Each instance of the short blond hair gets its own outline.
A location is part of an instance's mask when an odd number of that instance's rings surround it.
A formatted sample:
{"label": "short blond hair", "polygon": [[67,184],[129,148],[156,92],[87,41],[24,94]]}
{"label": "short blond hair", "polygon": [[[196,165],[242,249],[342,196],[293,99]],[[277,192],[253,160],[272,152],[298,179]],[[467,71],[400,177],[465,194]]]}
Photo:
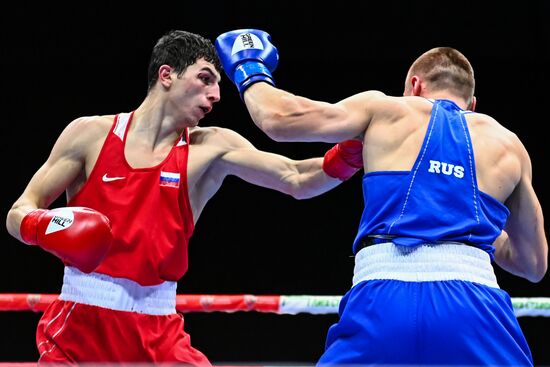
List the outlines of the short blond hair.
{"label": "short blond hair", "polygon": [[437,47],[426,52],[416,59],[409,69],[406,84],[413,75],[419,75],[430,87],[433,91],[443,90],[447,90],[465,100],[467,104],[471,103],[473,99],[475,86],[474,71],[469,61],[462,53],[455,49],[450,47]]}

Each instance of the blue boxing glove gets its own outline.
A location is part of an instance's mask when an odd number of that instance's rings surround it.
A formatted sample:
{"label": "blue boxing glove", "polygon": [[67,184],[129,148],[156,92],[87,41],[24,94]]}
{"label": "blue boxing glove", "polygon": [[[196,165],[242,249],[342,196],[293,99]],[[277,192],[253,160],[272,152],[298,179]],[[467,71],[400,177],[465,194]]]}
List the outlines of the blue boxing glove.
{"label": "blue boxing glove", "polygon": [[278,52],[275,46],[271,44],[271,36],[266,32],[255,29],[241,29],[224,33],[217,37],[215,44],[218,55],[225,71],[230,80],[235,84],[242,98],[245,90],[254,83],[259,82],[266,82],[274,86],[275,84],[271,73],[276,69],[278,62]]}

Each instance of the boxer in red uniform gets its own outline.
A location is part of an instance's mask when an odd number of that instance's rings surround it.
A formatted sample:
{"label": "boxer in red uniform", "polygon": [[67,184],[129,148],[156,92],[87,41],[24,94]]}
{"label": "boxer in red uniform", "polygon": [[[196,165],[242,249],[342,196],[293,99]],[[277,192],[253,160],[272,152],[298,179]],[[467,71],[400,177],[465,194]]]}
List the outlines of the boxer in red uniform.
{"label": "boxer in red uniform", "polygon": [[[362,167],[362,143],[354,139],[333,146],[325,156],[298,161],[258,150],[242,136],[226,128],[196,126],[220,98],[219,82],[221,66],[212,43],[198,35],[183,31],[171,31],[159,39],[153,50],[150,62],[148,92],[140,107],[125,113],[77,118],[66,127],[56,142],[48,159],[34,175],[7,215],[7,228],[10,234],[29,245],[37,245],[60,258],[65,264],[63,286],[59,299],[52,303],[39,321],[36,339],[41,362],[68,363],[104,363],[109,362],[158,363],[175,362],[206,367],[211,363],[204,354],[191,346],[189,335],[184,330],[183,319],[176,311],[176,284],[188,269],[187,249],[196,222],[209,199],[217,192],[226,176],[235,175],[250,183],[269,188],[303,199],[318,195],[335,187]],[[65,190],[67,199],[67,208],[47,209]]]}

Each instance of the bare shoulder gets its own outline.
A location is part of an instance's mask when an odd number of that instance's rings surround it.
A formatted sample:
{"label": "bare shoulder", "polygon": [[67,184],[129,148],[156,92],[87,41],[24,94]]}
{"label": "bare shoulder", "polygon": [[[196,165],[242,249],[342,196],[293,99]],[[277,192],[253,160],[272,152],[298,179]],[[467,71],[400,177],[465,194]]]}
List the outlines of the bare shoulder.
{"label": "bare shoulder", "polygon": [[[77,133],[85,137],[88,135],[102,134],[106,134],[112,126],[114,121],[115,115],[95,115],[93,116],[84,116],[76,118],[68,124],[66,129],[68,133]],[[81,133],[86,130],[86,135]]]}
{"label": "bare shoulder", "polygon": [[356,117],[354,120],[360,121],[361,124],[365,124],[365,126],[360,125],[363,129],[372,124],[384,123],[392,123],[405,117],[411,112],[412,107],[410,101],[404,97],[399,97],[391,96],[377,90],[369,90],[354,95],[339,102],[337,105],[341,105],[346,111]]}
{"label": "bare shoulder", "polygon": [[434,103],[430,100],[423,97],[417,96],[400,96],[398,97],[391,97],[391,103],[395,109],[408,113],[411,112],[424,114],[431,114],[433,107]]}
{"label": "bare shoulder", "polygon": [[227,174],[234,174],[234,168],[240,166],[239,160],[243,157],[247,156],[250,151],[255,149],[249,141],[236,132],[228,128],[215,126],[210,126],[206,127],[194,127],[189,130],[189,150],[191,166],[191,171],[195,170],[195,172],[205,171],[207,173],[199,174],[195,174],[194,177],[199,177],[208,178],[207,182],[220,182]]}
{"label": "bare shoulder", "polygon": [[370,108],[375,112],[375,120],[379,120],[387,122],[391,122],[400,121],[404,119],[408,120],[416,115],[422,118],[427,115],[431,114],[431,111],[433,104],[425,98],[412,96],[407,97],[403,96],[391,96],[381,94],[383,95],[372,95],[370,98],[371,104]]}
{"label": "bare shoulder", "polygon": [[73,121],[76,123],[82,125],[88,129],[103,130],[108,130],[112,127],[115,117],[114,115],[96,115],[92,116],[83,116],[78,118]]}
{"label": "bare shoulder", "polygon": [[85,154],[90,151],[95,149],[102,144],[109,131],[113,124],[114,119],[114,115],[105,115],[103,116],[85,116],[76,118],[67,125],[61,134],[55,146],[57,151],[62,154],[79,152]]}
{"label": "bare shoulder", "polygon": [[355,94],[344,99],[338,102],[337,105],[350,106],[365,106],[367,107],[381,103],[387,103],[391,98],[379,90],[368,90]]}
{"label": "bare shoulder", "polygon": [[252,147],[251,143],[241,135],[235,131],[228,128],[216,126],[211,126],[207,127],[195,127],[189,130],[191,144],[199,145],[206,145],[219,148],[218,149],[228,150],[245,147]]}
{"label": "bare shoulder", "polygon": [[517,134],[505,127],[494,118],[486,114],[480,113],[472,113],[466,115],[469,131],[475,148],[481,149],[484,151],[492,150],[502,154],[512,154],[523,163],[528,163],[530,160],[529,155],[524,145]]}
{"label": "bare shoulder", "polygon": [[491,116],[483,113],[476,113],[465,114],[469,129],[472,134],[479,134],[490,138],[502,140],[504,142],[508,141],[511,144],[515,144],[520,143],[518,136],[512,131],[507,128]]}

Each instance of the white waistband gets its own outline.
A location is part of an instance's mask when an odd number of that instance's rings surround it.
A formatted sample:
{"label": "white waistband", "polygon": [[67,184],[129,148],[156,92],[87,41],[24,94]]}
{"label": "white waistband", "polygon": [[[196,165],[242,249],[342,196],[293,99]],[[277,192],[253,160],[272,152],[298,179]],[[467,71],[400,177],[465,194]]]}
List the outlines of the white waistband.
{"label": "white waistband", "polygon": [[138,283],[124,278],[115,278],[104,274],[94,273],[86,274],[73,267],[65,266],[62,290],[59,299],[69,301],[111,309],[153,315],[167,315],[176,313],[176,293],[177,283],[168,281],[155,286],[142,286]]}
{"label": "white waistband", "polygon": [[460,280],[483,284],[490,287],[499,288],[489,255],[482,249],[454,242],[454,244],[447,243],[432,245],[422,245],[415,247],[398,246],[391,243],[382,243],[363,248],[356,255],[353,282],[353,287],[364,280],[387,279],[416,282],[433,281]]}

